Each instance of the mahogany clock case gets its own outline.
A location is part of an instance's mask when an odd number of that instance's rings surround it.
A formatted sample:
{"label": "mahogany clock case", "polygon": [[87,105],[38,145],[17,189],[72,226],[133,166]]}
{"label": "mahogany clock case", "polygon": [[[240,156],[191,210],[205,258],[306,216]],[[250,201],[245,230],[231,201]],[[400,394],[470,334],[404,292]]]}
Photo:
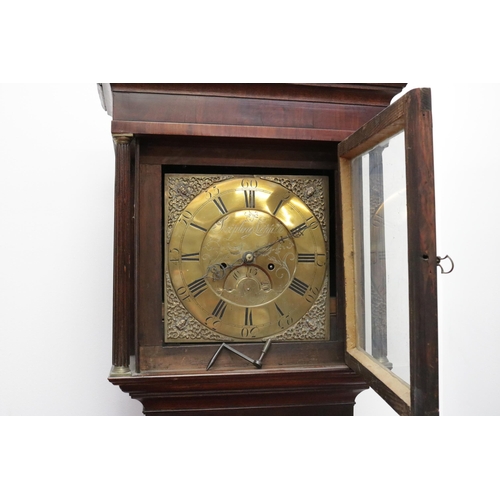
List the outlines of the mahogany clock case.
{"label": "mahogany clock case", "polygon": [[[129,331],[132,377],[111,376],[109,380],[143,403],[145,415],[351,415],[355,396],[367,387],[364,381],[346,366],[344,360],[345,339],[337,321],[336,234],[336,183],[337,147],[330,143],[238,138],[178,137],[159,138],[154,136],[135,137],[131,145],[135,168],[133,176],[135,187],[135,286],[134,328]],[[164,255],[164,175],[171,172],[205,174],[215,172],[237,176],[242,175],[301,174],[326,176],[329,180],[330,204],[329,224],[330,286],[330,330],[327,340],[310,342],[274,342],[264,361],[264,367],[260,370],[226,351],[208,373],[206,365],[220,344],[178,345],[164,342],[164,288],[163,283]],[[235,347],[254,359],[259,357],[263,344],[235,343]]]}
{"label": "mahogany clock case", "polygon": [[[360,141],[368,133],[383,134],[394,127],[394,112],[382,113],[405,84],[100,84],[99,89],[103,106],[112,117],[111,130],[114,138],[116,159],[113,336],[113,367],[109,380],[143,404],[146,415],[352,415],[355,397],[368,386],[365,380],[347,366],[345,349],[346,329],[345,303],[346,295],[344,270],[342,198],[338,155],[340,142],[360,129]],[[242,175],[319,175],[328,177],[329,207],[330,328],[325,340],[306,342],[274,342],[266,355],[263,368],[259,370],[231,352],[225,352],[208,372],[205,367],[217,348],[217,344],[172,345],[164,341],[164,267],[165,247],[164,178],[171,173]],[[258,359],[262,343],[237,343],[235,347],[254,359]],[[405,111],[413,103],[423,102],[418,93],[394,109]],[[377,116],[370,127],[362,126]]]}

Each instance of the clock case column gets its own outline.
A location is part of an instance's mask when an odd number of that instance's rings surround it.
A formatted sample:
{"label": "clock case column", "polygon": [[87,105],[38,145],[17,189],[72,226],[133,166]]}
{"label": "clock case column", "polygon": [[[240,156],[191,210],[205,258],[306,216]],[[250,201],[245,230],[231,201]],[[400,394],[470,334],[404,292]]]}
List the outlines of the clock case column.
{"label": "clock case column", "polygon": [[134,288],[133,277],[133,248],[134,234],[132,225],[133,221],[133,171],[131,159],[131,146],[132,134],[113,135],[115,147],[115,190],[114,235],[113,327],[112,366],[110,377],[131,374],[130,363],[131,347],[133,340],[133,292]]}
{"label": "clock case column", "polygon": [[[128,153],[129,174],[116,194],[118,236],[115,240],[115,279],[113,367],[109,380],[143,404],[145,415],[352,415],[355,396],[368,387],[361,378],[348,368],[343,359],[345,333],[343,275],[340,252],[331,251],[330,268],[336,270],[338,316],[332,317],[337,338],[329,343],[304,346],[303,355],[286,356],[293,347],[272,347],[262,370],[240,365],[230,357],[222,370],[206,372],[188,364],[198,357],[206,363],[211,356],[205,353],[210,346],[193,346],[188,354],[182,345],[164,356],[162,313],[162,254],[162,177],[165,168],[194,168],[210,170],[214,168],[241,169],[248,173],[279,167],[283,172],[299,174],[320,168],[335,178],[337,174],[337,144],[388,105],[391,98],[401,90],[404,84],[257,85],[181,85],[103,84],[100,88],[105,108],[113,117],[112,134],[135,136],[134,147]],[[126,145],[117,149],[117,171],[127,172]],[[130,374],[126,373],[127,351],[132,354],[129,334],[133,330],[135,342]],[[257,356],[262,346],[246,346],[250,356]],[[135,206],[133,239],[127,224],[132,221],[132,206]],[[130,266],[135,254],[134,273],[129,277]],[[336,207],[331,216],[340,224]]]}

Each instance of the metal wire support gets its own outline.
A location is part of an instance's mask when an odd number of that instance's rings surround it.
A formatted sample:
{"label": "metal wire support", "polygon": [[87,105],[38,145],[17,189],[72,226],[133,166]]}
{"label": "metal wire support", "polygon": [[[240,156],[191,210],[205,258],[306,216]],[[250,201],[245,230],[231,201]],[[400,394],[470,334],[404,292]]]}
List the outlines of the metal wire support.
{"label": "metal wire support", "polygon": [[271,344],[271,339],[268,339],[265,344],[260,355],[259,359],[255,360],[247,356],[234,348],[228,344],[222,343],[208,364],[206,369],[209,370],[215,361],[221,351],[225,348],[236,354],[248,362],[252,364],[257,368],[262,368],[262,361],[269,348]]}

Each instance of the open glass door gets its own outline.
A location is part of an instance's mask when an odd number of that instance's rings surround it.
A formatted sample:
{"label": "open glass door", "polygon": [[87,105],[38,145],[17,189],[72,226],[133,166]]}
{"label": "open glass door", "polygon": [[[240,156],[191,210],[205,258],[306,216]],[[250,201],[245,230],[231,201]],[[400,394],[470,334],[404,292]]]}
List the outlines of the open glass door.
{"label": "open glass door", "polygon": [[431,99],[430,89],[415,89],[406,94],[342,142],[339,146],[341,212],[345,290],[346,360],[348,365],[363,376],[369,385],[401,415],[438,415],[437,275]]}

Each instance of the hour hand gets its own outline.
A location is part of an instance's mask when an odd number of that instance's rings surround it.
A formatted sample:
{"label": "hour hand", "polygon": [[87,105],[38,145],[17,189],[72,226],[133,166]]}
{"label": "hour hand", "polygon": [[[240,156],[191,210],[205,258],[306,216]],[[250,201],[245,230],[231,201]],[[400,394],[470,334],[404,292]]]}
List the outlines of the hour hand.
{"label": "hour hand", "polygon": [[290,238],[290,236],[285,236],[281,237],[277,240],[271,243],[259,248],[252,252],[252,254],[254,258],[257,256],[264,254],[272,247],[277,244]]}
{"label": "hour hand", "polygon": [[291,238],[298,238],[303,235],[305,230],[313,226],[308,224],[307,225],[307,221],[303,223],[291,230],[289,235],[280,237],[275,241],[259,248],[250,253],[252,253],[254,257],[264,254],[273,246]]}

